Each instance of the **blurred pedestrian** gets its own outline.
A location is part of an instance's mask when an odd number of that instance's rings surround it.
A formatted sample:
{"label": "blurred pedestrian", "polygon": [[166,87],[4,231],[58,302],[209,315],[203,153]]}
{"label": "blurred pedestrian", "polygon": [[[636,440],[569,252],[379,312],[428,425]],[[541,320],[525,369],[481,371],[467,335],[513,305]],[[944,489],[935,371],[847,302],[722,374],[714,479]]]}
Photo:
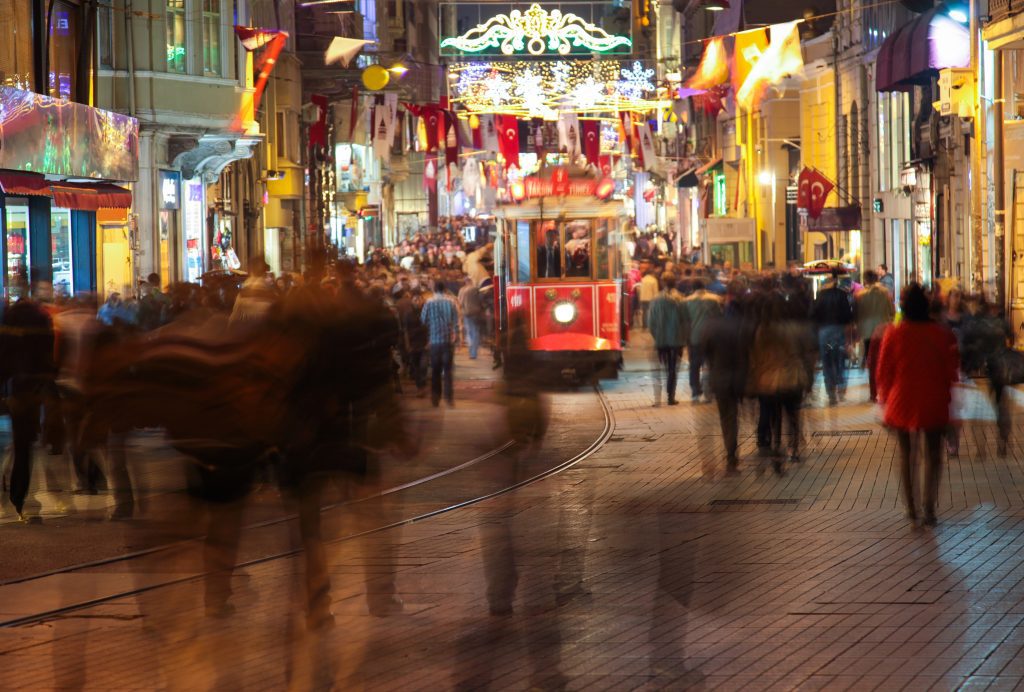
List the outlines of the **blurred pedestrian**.
{"label": "blurred pedestrian", "polygon": [[648,327],[648,314],[651,303],[657,295],[659,291],[659,282],[652,267],[648,267],[645,272],[644,275],[637,288],[641,314],[641,325],[644,329]]}
{"label": "blurred pedestrian", "polygon": [[895,430],[899,444],[901,477],[907,517],[915,522],[919,512],[916,492],[916,453],[919,446],[919,435],[924,437],[925,457],[925,475],[921,499],[924,525],[934,525],[942,460],[942,438],[950,419],[953,384],[958,380],[959,356],[954,335],[948,328],[930,319],[928,295],[919,284],[912,283],[905,289],[901,302],[902,322],[886,331],[881,347],[877,374],[878,398],[884,404],[884,423]]}
{"label": "blurred pedestrian", "polygon": [[709,373],[709,386],[716,400],[727,460],[726,465],[726,475],[738,475],[738,406],[746,390],[749,353],[749,329],[744,317],[742,300],[743,288],[738,282],[732,282],[727,288],[725,308],[722,314],[709,319],[703,334],[703,351],[707,358]]}
{"label": "blurred pedestrian", "polygon": [[876,330],[881,324],[891,322],[894,316],[894,311],[892,299],[887,290],[878,282],[876,273],[868,269],[864,274],[865,287],[856,298],[856,312],[857,330],[863,345],[862,363],[869,375],[869,394],[871,403],[877,401],[876,383],[873,371],[867,366],[872,337]]}
{"label": "blurred pedestrian", "polygon": [[785,298],[780,292],[773,292],[766,299],[754,336],[749,369],[749,392],[758,397],[767,416],[769,450],[775,474],[783,475],[782,422],[786,418],[791,438],[789,449],[789,462],[798,462],[801,431],[800,412],[804,395],[811,389],[814,380],[816,348],[809,325],[786,312]]}
{"label": "blurred pedestrian", "polygon": [[25,278],[21,277],[20,299],[5,310],[0,328],[0,377],[8,393],[8,405],[12,431],[13,459],[9,494],[19,518],[22,523],[37,523],[42,520],[37,516],[28,518],[23,510],[31,480],[33,447],[39,435],[43,403],[47,391],[54,387],[56,372],[54,360],[55,344],[54,327],[50,316],[36,297],[38,284],[34,281],[29,291],[25,291]]}
{"label": "blurred pedestrian", "polygon": [[853,313],[849,295],[839,287],[840,271],[834,268],[831,278],[820,291],[812,309],[813,318],[818,330],[818,339],[824,382],[829,406],[836,406],[837,398],[845,398],[846,380],[844,363],[847,327],[852,321]]}
{"label": "blurred pedestrian", "polygon": [[458,301],[462,316],[464,329],[468,350],[468,356],[472,361],[477,358],[480,339],[481,325],[481,320],[483,316],[483,308],[479,289],[471,277],[467,276],[464,281],[464,285],[458,293]]}
{"label": "blurred pedestrian", "polygon": [[692,401],[696,403],[704,396],[706,401],[710,401],[710,395],[704,391],[701,378],[704,361],[704,330],[709,320],[721,314],[721,299],[707,291],[701,279],[694,279],[691,284],[694,291],[684,302],[688,343],[689,381]]}
{"label": "blurred pedestrian", "polygon": [[435,281],[434,296],[425,303],[421,313],[421,318],[428,331],[431,373],[431,398],[433,406],[439,406],[442,393],[442,381],[444,398],[450,406],[454,406],[453,380],[454,348],[459,336],[459,316],[455,301],[451,298],[443,281]]}
{"label": "blurred pedestrian", "polygon": [[[670,274],[664,274],[661,282],[663,289],[651,303],[648,315],[648,327],[654,342],[660,363],[665,370],[666,378],[666,391],[668,405],[676,406],[677,368],[681,357],[682,349],[687,342],[685,309],[682,296],[676,290],[676,278]],[[655,406],[660,402],[660,387],[655,396]]]}

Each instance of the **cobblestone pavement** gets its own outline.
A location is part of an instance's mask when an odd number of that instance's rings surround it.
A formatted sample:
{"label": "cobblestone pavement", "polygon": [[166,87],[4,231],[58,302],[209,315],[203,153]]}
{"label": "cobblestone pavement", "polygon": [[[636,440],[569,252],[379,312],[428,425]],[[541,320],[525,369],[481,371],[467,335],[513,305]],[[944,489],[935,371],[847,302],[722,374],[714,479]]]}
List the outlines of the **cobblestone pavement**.
{"label": "cobblestone pavement", "polygon": [[[993,415],[982,388],[966,383],[957,391],[963,433],[959,456],[948,460],[936,529],[914,528],[903,518],[894,466],[895,442],[879,425],[861,377],[854,373],[845,403],[828,409],[813,397],[805,411],[805,454],[782,478],[760,470],[752,439],[753,411],[746,410],[741,425],[741,476],[722,478],[724,459],[714,405],[653,406],[656,377],[640,338],[627,358],[627,372],[602,390],[615,427],[600,449],[560,473],[488,500],[373,535],[395,552],[395,581],[405,612],[384,617],[370,616],[365,595],[387,580],[387,565],[349,540],[328,546],[337,627],[313,633],[303,627],[296,579],[302,559],[288,557],[253,562],[235,573],[237,613],[223,620],[203,617],[201,583],[189,579],[37,621],[0,629],[0,663],[5,671],[5,687],[99,689],[557,689],[1013,689],[1024,681],[1024,471],[1019,425],[1006,459],[997,459]],[[556,396],[551,436],[563,434],[596,403],[594,394],[583,391]],[[153,566],[127,561],[96,573],[96,580],[130,580],[138,587],[170,581]],[[62,584],[43,580],[0,587],[0,603],[45,603]],[[526,476],[513,456],[487,465],[490,480],[515,481]],[[516,589],[510,613],[493,615],[497,595]],[[541,448],[540,457],[564,455],[576,444]],[[429,504],[429,489],[415,501]]]}

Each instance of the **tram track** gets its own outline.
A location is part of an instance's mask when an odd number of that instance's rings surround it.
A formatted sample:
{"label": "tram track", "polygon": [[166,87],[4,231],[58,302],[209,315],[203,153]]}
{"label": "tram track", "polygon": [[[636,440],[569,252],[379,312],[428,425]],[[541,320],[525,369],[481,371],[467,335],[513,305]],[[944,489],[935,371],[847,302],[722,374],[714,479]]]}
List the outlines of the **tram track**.
{"label": "tram track", "polygon": [[[543,480],[573,467],[591,456],[607,442],[614,430],[614,419],[611,407],[598,386],[594,389],[603,419],[603,425],[600,432],[586,447],[569,458],[536,472],[522,480],[478,495],[368,529],[325,540],[324,545],[334,545],[426,520],[489,500]],[[0,628],[14,628],[38,624],[97,606],[163,588],[202,580],[207,574],[200,572],[99,596],[32,614],[0,620]],[[512,439],[463,463],[368,495],[325,505],[321,508],[322,515],[373,499],[402,492],[448,478],[472,468],[509,450],[517,444]],[[85,563],[81,563],[2,582],[0,588],[21,584],[27,584],[47,578],[95,569],[146,557],[202,540],[202,535],[166,544]],[[293,548],[238,562],[235,566],[236,570],[301,555],[302,548]],[[244,526],[243,533],[283,525],[297,520],[297,514],[288,514]]]}

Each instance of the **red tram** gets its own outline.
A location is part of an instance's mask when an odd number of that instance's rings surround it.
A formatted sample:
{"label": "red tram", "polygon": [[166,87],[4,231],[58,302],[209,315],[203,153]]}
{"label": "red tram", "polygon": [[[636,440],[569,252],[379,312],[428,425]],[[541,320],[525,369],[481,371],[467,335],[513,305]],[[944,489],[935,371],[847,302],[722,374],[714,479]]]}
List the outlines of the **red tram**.
{"label": "red tram", "polygon": [[613,181],[585,178],[566,180],[556,196],[550,178],[527,178],[511,191],[516,201],[502,206],[495,212],[500,225],[495,245],[495,265],[499,319],[497,324],[499,344],[507,335],[509,326],[520,324],[528,329],[528,346],[540,362],[551,366],[567,379],[584,382],[617,375],[624,333],[622,321],[622,236],[627,219],[622,202],[608,200],[613,188]]}

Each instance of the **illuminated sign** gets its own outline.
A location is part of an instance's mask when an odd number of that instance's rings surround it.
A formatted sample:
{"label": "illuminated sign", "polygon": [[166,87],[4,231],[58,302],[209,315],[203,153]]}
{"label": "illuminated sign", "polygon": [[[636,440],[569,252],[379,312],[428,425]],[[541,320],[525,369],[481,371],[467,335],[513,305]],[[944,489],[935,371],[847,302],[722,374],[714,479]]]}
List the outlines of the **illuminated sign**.
{"label": "illuminated sign", "polygon": [[609,179],[569,178],[559,175],[550,178],[528,177],[516,184],[521,186],[517,194],[513,193],[513,199],[518,197],[517,202],[523,198],[534,198],[548,196],[573,197],[588,197],[595,196],[605,200],[614,190],[614,183]]}
{"label": "illuminated sign", "polygon": [[6,86],[0,86],[0,169],[4,169],[72,177],[128,182],[138,179],[138,122],[135,118]]}
{"label": "illuminated sign", "polygon": [[179,188],[180,180],[180,173],[173,171],[159,171],[160,188],[160,209],[175,210],[180,208]]}
{"label": "illuminated sign", "polygon": [[[441,7],[441,35],[446,37],[441,40],[441,55],[456,55],[467,54],[505,56],[523,54],[537,56],[550,55],[559,56],[599,53],[629,54],[632,50],[631,36],[608,32],[598,22],[621,22],[623,31],[628,32],[630,28],[628,20],[624,22],[609,11],[607,3],[591,2],[559,2],[559,9],[548,10],[535,2],[525,11],[517,8],[518,3],[447,3]],[[454,36],[447,32],[450,28],[462,33]]]}

